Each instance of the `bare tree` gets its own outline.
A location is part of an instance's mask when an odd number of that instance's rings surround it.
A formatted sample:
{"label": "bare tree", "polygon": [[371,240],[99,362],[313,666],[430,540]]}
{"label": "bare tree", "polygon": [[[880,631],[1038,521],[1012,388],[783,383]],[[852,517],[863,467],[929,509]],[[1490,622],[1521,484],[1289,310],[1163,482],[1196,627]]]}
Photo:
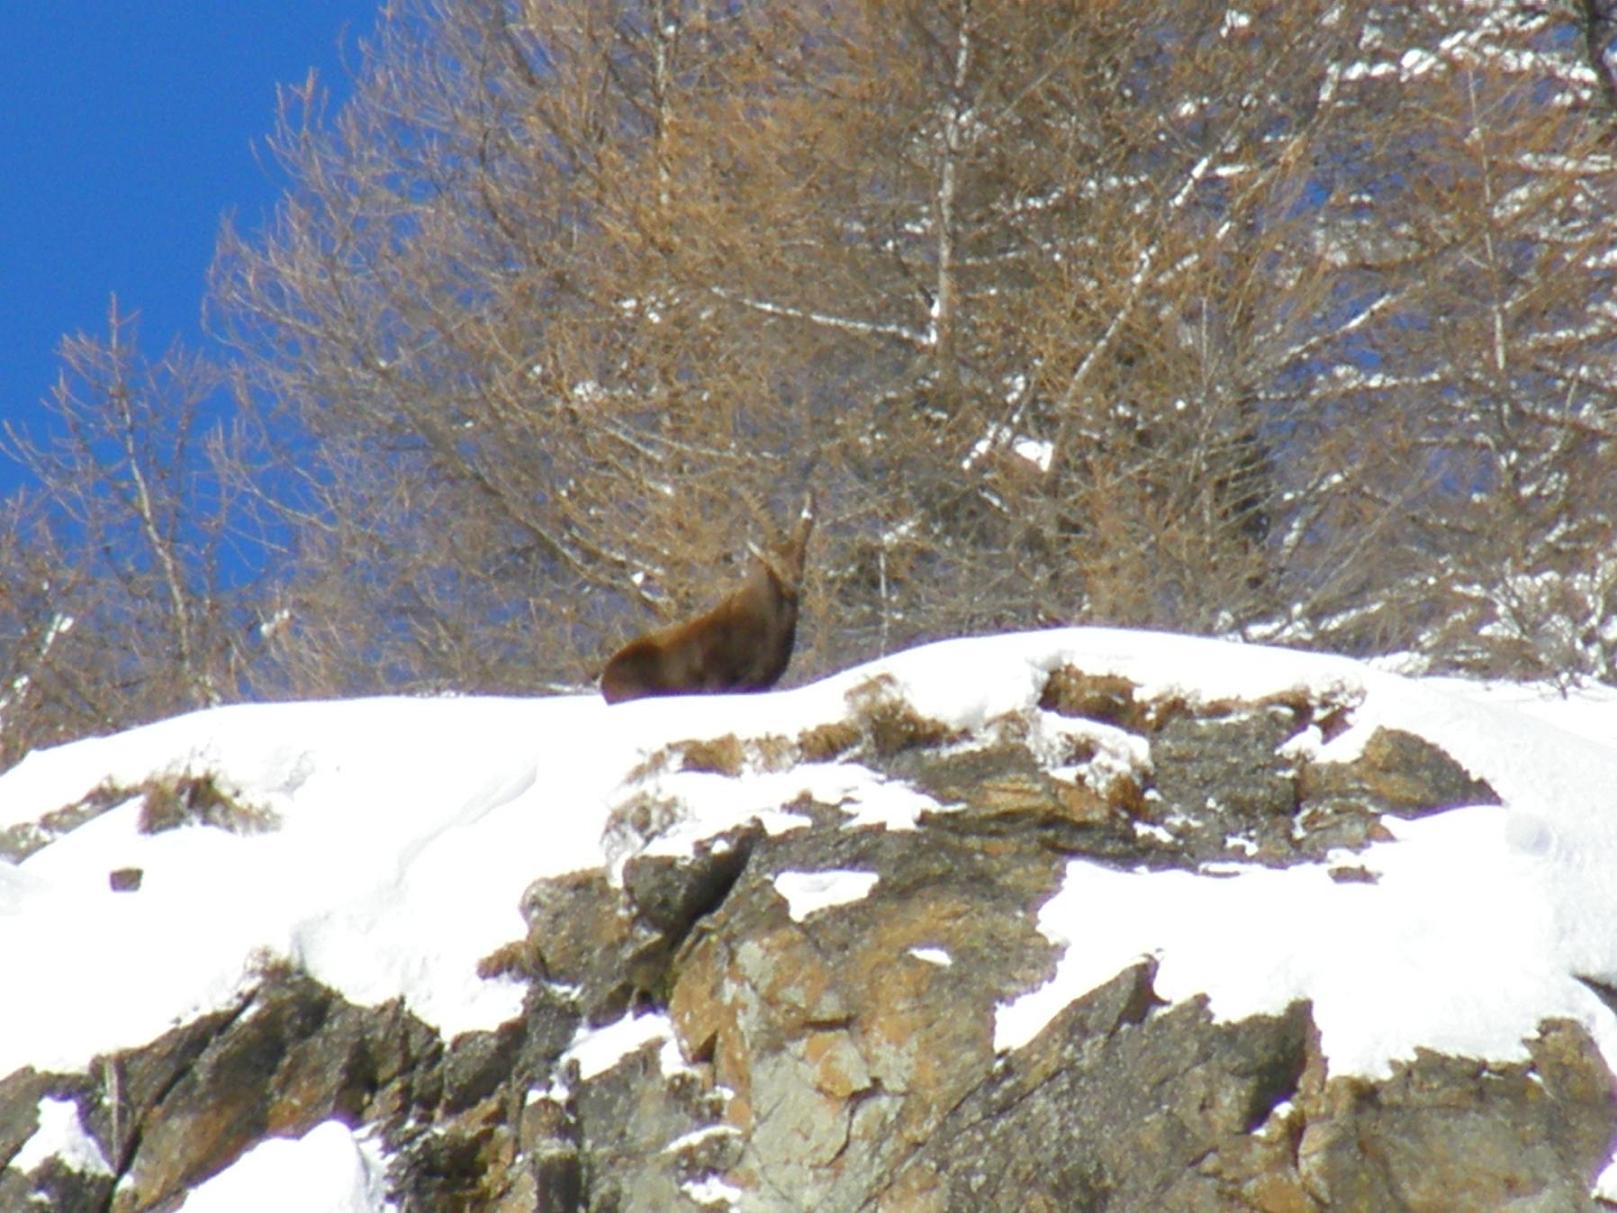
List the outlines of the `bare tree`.
{"label": "bare tree", "polygon": [[[681,12],[604,5],[535,6],[523,17],[493,4],[431,10],[432,34],[418,45],[414,26],[393,26],[372,54],[355,101],[328,134],[300,121],[309,93],[291,96],[275,145],[300,184],[261,245],[227,236],[217,294],[221,313],[250,356],[259,388],[311,435],[315,459],[296,510],[324,521],[305,532],[292,597],[306,594],[337,566],[354,574],[345,645],[321,661],[345,688],[381,669],[403,684],[507,687],[579,678],[650,611],[671,616],[690,609],[712,584],[715,564],[742,555],[750,500],[792,501],[812,455],[804,416],[781,406],[768,351],[725,329],[716,295],[691,289],[673,233],[690,230],[682,148],[685,96],[726,96],[726,57],[764,26],[751,16],[686,21]],[[294,603],[286,643],[317,642],[315,616]]]}
{"label": "bare tree", "polygon": [[1060,620],[1147,624],[1373,651],[1415,647],[1443,661],[1528,667],[1567,659],[1555,625],[1571,587],[1584,586],[1591,620],[1603,616],[1609,415],[1611,184],[1600,81],[1578,57],[1591,12],[1572,6],[1286,2],[1047,6],[978,1],[713,5],[677,0],[426,0],[398,8],[368,51],[353,102],[326,125],[312,84],[289,93],[273,147],[295,181],[269,233],[223,241],[214,302],[258,397],[280,411],[301,471],[282,499],[296,541],[274,643],[295,686],[333,692],[381,685],[507,689],[576,682],[632,632],[710,604],[764,502],[781,518],[806,479],[818,484],[824,516],[805,594],[802,675],[931,636]]}
{"label": "bare tree", "polygon": [[1456,4],[1390,12],[1337,75],[1347,128],[1364,154],[1340,164],[1338,186],[1322,211],[1321,236],[1360,299],[1353,335],[1309,391],[1313,408],[1356,436],[1347,459],[1333,458],[1332,489],[1317,527],[1364,543],[1365,557],[1316,567],[1293,596],[1304,637],[1353,648],[1414,648],[1441,662],[1519,674],[1567,670],[1611,674],[1610,658],[1569,650],[1563,613],[1574,584],[1596,593],[1582,613],[1611,619],[1608,566],[1614,527],[1604,488],[1613,472],[1612,356],[1617,184],[1601,90],[1575,54],[1571,11],[1505,4],[1483,14]]}
{"label": "bare tree", "polygon": [[0,742],[8,759],[43,741],[110,729],[241,696],[251,657],[240,601],[265,557],[264,533],[251,527],[243,435],[225,418],[219,370],[177,348],[153,365],[136,348],[133,322],[113,301],[105,340],[80,335],[63,340],[61,372],[51,398],[45,434],[28,434],[7,426],[7,451],[33,474],[34,490],[10,502],[6,550],[0,553],[0,600],[8,674],[0,698]]}

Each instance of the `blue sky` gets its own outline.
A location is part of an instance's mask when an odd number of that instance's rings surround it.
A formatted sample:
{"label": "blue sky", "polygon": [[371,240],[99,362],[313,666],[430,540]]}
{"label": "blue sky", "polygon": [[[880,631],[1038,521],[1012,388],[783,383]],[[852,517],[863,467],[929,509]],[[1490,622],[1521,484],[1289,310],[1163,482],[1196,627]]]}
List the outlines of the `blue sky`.
{"label": "blue sky", "polygon": [[[0,118],[0,420],[35,425],[56,370],[55,346],[64,333],[104,334],[109,295],[116,292],[122,310],[140,312],[140,346],[155,358],[177,337],[198,344],[201,301],[221,216],[229,211],[249,231],[267,216],[279,188],[269,165],[253,152],[273,126],[277,84],[300,83],[313,66],[338,100],[347,91],[343,64],[355,62],[355,43],[373,29],[380,0],[0,0],[0,79],[6,83],[5,113]],[[17,484],[16,469],[0,458],[0,492]]]}

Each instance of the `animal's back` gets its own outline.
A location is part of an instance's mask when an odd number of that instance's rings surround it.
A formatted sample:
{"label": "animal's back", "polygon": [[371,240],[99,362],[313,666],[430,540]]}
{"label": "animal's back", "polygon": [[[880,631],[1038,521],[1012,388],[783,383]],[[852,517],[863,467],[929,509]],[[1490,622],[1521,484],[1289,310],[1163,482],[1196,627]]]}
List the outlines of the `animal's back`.
{"label": "animal's back", "polygon": [[608,704],[648,696],[764,690],[776,683],[788,667],[795,642],[799,593],[807,542],[814,523],[812,494],[807,500],[791,535],[768,553],[756,551],[745,583],[710,611],[690,621],[643,635],[619,650],[604,667],[599,685]]}

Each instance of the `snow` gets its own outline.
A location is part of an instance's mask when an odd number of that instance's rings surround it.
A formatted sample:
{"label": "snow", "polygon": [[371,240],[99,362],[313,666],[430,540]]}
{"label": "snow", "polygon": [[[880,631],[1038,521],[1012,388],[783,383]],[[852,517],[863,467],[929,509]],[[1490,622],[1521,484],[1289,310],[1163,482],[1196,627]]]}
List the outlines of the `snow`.
{"label": "snow", "polygon": [[[1532,863],[1503,845],[1505,809],[1477,807],[1412,822],[1389,821],[1400,837],[1355,858],[1378,877],[1377,884],[1335,883],[1320,864],[1281,869],[1222,867],[1218,876],[1184,872],[1120,873],[1079,860],[1069,864],[1065,885],[1041,911],[1040,930],[1067,951],[1051,984],[1002,1006],[996,1025],[996,1047],[1010,1050],[1032,1038],[1076,993],[1102,983],[1144,955],[1157,957],[1156,992],[1173,1003],[1205,992],[1215,1018],[1232,1019],[1281,1011],[1294,999],[1311,998],[1331,1071],[1383,1076],[1411,1038],[1440,1051],[1515,1061],[1527,1057],[1521,1041],[1535,1033],[1548,994],[1567,1012],[1597,1031],[1609,1057],[1617,1041],[1602,1003],[1557,963],[1554,914],[1538,895]],[[1261,946],[1234,950],[1230,941],[1252,938],[1252,924],[1261,924]],[[1509,977],[1499,972],[1504,957],[1512,958]]]}
{"label": "snow", "polygon": [[628,1015],[610,1024],[595,1029],[583,1024],[561,1059],[561,1069],[576,1061],[580,1080],[587,1080],[611,1069],[624,1058],[651,1043],[666,1043],[674,1038],[673,1024],[667,1015],[660,1014],[646,1014],[638,1016]]}
{"label": "snow", "polygon": [[112,1176],[113,1171],[101,1149],[85,1131],[77,1104],[69,1100],[44,1097],[37,1104],[38,1128],[7,1164],[28,1175],[53,1156],[71,1170],[94,1175]]}
{"label": "snow", "polygon": [[963,470],[969,470],[986,455],[997,448],[1006,447],[1042,472],[1048,472],[1054,460],[1055,450],[1054,443],[1026,435],[1018,434],[1003,426],[996,423],[990,425],[986,434],[974,444],[970,452],[960,461]]}
{"label": "snow", "polygon": [[280,1213],[291,1208],[306,1213],[388,1213],[396,1207],[385,1198],[384,1159],[375,1144],[334,1119],[318,1124],[299,1139],[269,1138],[248,1151],[231,1166],[194,1188],[176,1213]]}
{"label": "snow", "polygon": [[1596,1178],[1590,1194],[1594,1198],[1610,1203],[1617,1203],[1617,1155],[1608,1164]]}
{"label": "snow", "polygon": [[673,1140],[663,1147],[662,1153],[678,1153],[695,1148],[714,1139],[740,1136],[740,1128],[726,1123],[718,1123],[704,1126],[690,1131]]}
{"label": "snow", "polygon": [[[106,783],[130,788],[155,775],[210,771],[247,802],[274,813],[280,828],[248,836],[195,826],[149,835],[138,832],[139,801],[129,800],[39,851],[14,868],[0,863],[0,951],[29,995],[0,1007],[0,1074],[27,1064],[58,1070],[82,1069],[95,1054],[149,1041],[179,1022],[236,1001],[265,956],[286,958],[357,1003],[374,1004],[399,996],[447,1035],[509,1020],[520,1008],[522,989],[516,981],[480,981],[477,960],[523,932],[517,898],[533,877],[599,862],[599,822],[584,826],[544,806],[602,794],[589,771],[541,754],[538,738],[549,737],[565,754],[593,714],[590,701],[392,700],[296,705],[247,705],[197,713],[118,735],[34,754],[0,779],[0,826],[36,819]],[[143,870],[139,892],[112,892],[107,873],[128,866]]]}
{"label": "snow", "polygon": [[930,797],[905,785],[888,782],[860,765],[838,763],[810,765],[786,772],[753,771],[743,780],[706,771],[659,772],[634,785],[627,799],[643,796],[680,802],[688,811],[649,844],[614,834],[606,843],[614,879],[620,879],[622,863],[632,853],[687,854],[694,844],[741,822],[755,820],[773,835],[808,826],[809,818],[781,807],[806,794],[817,803],[838,805],[848,816],[849,827],[878,826],[891,830],[913,829],[922,811],[937,811],[941,806]]}
{"label": "snow", "polygon": [[[1363,667],[1336,685],[1364,695],[1352,728],[1318,750],[1321,760],[1350,760],[1379,725],[1409,730],[1433,741],[1498,790],[1506,807],[1466,807],[1414,822],[1385,821],[1397,837],[1354,858],[1378,878],[1374,884],[1333,882],[1321,864],[1278,870],[1230,865],[1216,877],[1182,872],[1121,873],[1073,860],[1062,888],[1041,910],[1040,929],[1066,952],[1051,983],[1000,1006],[995,1043],[1010,1050],[1032,1038],[1066,1003],[1144,956],[1157,959],[1156,989],[1170,1001],[1204,993],[1221,1020],[1281,1011],[1294,998],[1311,998],[1331,1072],[1381,1076],[1421,1047],[1498,1060],[1521,1060],[1540,1020],[1558,1014],[1585,1025],[1610,1063],[1617,1058],[1617,1020],[1577,976],[1609,980],[1617,959],[1610,932],[1617,926],[1617,825],[1609,812],[1617,779],[1617,698],[1607,689],[1580,700],[1457,682],[1422,684]],[[1312,656],[1298,668],[1325,671]],[[1264,924],[1255,948],[1250,924]],[[1504,705],[1530,705],[1533,715]]]}
{"label": "snow", "polygon": [[781,872],[774,879],[774,887],[788,903],[788,912],[794,921],[801,922],[816,912],[861,900],[869,895],[880,877],[875,873],[845,870],[829,870],[814,872]]}
{"label": "snow", "polygon": [[[445,1035],[495,1027],[520,1013],[521,984],[477,977],[477,961],[522,934],[521,895],[534,879],[622,861],[646,848],[675,854],[751,819],[776,832],[805,828],[799,797],[841,807],[849,828],[913,829],[921,813],[949,807],[850,759],[794,766],[771,758],[770,745],[857,714],[848,696],[882,674],[918,714],[968,732],[1016,712],[1041,756],[1054,764],[1072,735],[1094,743],[1109,773],[1143,769],[1150,753],[1129,735],[1038,711],[1046,672],[1066,664],[1129,677],[1147,697],[1174,695],[1194,704],[1298,692],[1352,706],[1352,728],[1328,741],[1312,732],[1294,746],[1317,761],[1349,761],[1379,725],[1426,736],[1499,792],[1504,807],[1469,806],[1413,822],[1387,821],[1395,837],[1352,858],[1375,882],[1334,882],[1323,864],[1278,870],[1231,862],[1220,873],[1120,871],[1075,858],[1037,921],[1061,952],[1054,978],[998,1008],[995,1041],[1005,1050],[1027,1042],[1070,1002],[1144,956],[1157,960],[1157,992],[1170,1000],[1206,995],[1213,1015],[1229,1020],[1311,999],[1331,1074],[1379,1075],[1421,1047],[1512,1061],[1547,1017],[1579,1021],[1617,1069],[1617,1019],[1577,978],[1617,981],[1617,692],[1414,680],[1343,658],[1139,631],[1069,629],[942,642],[777,694],[603,703],[596,697],[386,699],[225,707],[36,753],[0,777],[0,827],[34,822],[100,788],[134,789],[151,778],[198,773],[275,819],[275,829],[239,834],[197,824],[143,835],[135,795],[14,864],[0,861],[0,954],[9,990],[0,1004],[0,1077],[21,1068],[84,1072],[98,1054],[139,1046],[197,1015],[242,1003],[266,962],[289,961],[359,1005],[397,998]],[[215,1183],[280,1152],[279,1180],[324,1176],[326,1196],[283,1196],[261,1207],[378,1210],[364,1146],[339,1126],[323,1126],[298,1142],[265,1143]],[[586,1076],[655,1040],[666,1068],[683,1064],[667,1017],[643,1016],[581,1034],[569,1053]],[[776,881],[795,918],[869,895],[876,873],[789,872]],[[738,773],[684,769],[670,743],[735,736],[744,744]],[[42,1108],[36,1151],[81,1159],[66,1111]],[[637,802],[655,804],[667,817],[643,829],[628,823]],[[113,892],[109,871],[141,868],[139,890]],[[915,947],[917,960],[942,965],[948,954]]]}
{"label": "snow", "polygon": [[745,1194],[743,1190],[716,1177],[707,1177],[699,1180],[687,1180],[681,1184],[681,1189],[687,1197],[701,1207],[735,1206]]}
{"label": "snow", "polygon": [[1227,37],[1233,33],[1250,28],[1252,21],[1250,15],[1237,9],[1227,9],[1220,31],[1221,36]]}

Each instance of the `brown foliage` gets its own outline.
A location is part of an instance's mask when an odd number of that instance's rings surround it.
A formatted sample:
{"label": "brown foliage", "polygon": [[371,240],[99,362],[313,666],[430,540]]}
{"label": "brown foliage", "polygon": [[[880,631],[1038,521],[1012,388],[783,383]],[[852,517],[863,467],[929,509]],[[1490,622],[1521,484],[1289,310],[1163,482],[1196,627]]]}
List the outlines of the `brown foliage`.
{"label": "brown foliage", "polygon": [[230,418],[222,369],[177,347],[155,361],[139,351],[134,320],[112,301],[105,338],[78,335],[62,341],[62,369],[46,407],[51,427],[44,437],[6,425],[4,447],[33,477],[32,489],[7,501],[0,531],[0,768],[34,748],[239,697],[246,682],[253,640],[251,601],[255,580],[239,553],[256,547],[253,562],[270,557],[251,480],[254,442],[246,418]]}
{"label": "brown foliage", "polygon": [[[0,547],[0,762],[33,743],[246,693],[574,688],[646,618],[687,619],[703,607],[755,500],[775,509],[812,481],[828,519],[802,586],[795,678],[941,636],[1074,621],[1154,626],[1369,653],[1414,651],[1450,668],[1617,677],[1617,375],[1617,172],[1605,5],[1403,5],[1384,0],[1168,0],[1080,5],[851,0],[704,5],[691,0],[405,0],[387,7],[342,112],[326,115],[315,81],[287,91],[271,147],[292,183],[266,232],[223,236],[209,313],[239,360],[233,380],[285,447],[257,502],[274,512],[273,582],[246,599],[208,576],[234,526],[208,494],[187,496],[174,445],[132,443],[138,459],[68,460],[43,480],[46,506],[94,525],[40,527],[26,508]],[[164,413],[116,407],[161,398],[183,413],[182,377],[167,395],[72,392],[102,427],[84,450],[120,451]],[[103,348],[69,344],[69,383],[117,384]],[[85,514],[78,484],[108,488]],[[222,444],[219,468],[251,469]]]}

